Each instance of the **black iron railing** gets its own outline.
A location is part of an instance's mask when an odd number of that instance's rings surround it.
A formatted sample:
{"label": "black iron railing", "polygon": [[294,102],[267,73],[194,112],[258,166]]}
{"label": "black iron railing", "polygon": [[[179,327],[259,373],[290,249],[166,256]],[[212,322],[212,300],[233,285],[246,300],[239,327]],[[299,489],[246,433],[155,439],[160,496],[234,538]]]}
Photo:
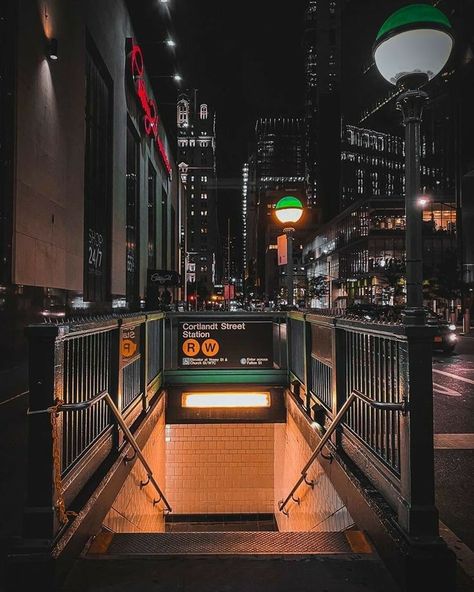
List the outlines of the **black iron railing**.
{"label": "black iron railing", "polygon": [[[402,400],[400,376],[403,371],[401,367],[402,359],[401,350],[404,346],[404,342],[394,337],[366,334],[357,329],[344,328],[344,335],[346,374],[345,392],[350,392],[354,389],[358,389],[372,399],[379,398],[385,403],[398,403]],[[368,448],[388,465],[395,473],[399,474],[400,468],[400,421],[398,413],[390,412],[384,413],[380,410],[368,407],[359,399],[349,411],[346,424],[351,430]]]}
{"label": "black iron railing", "polygon": [[[64,340],[64,382],[63,400],[65,404],[73,404],[90,399],[102,391],[108,391],[110,385],[111,347],[114,329],[110,327],[97,332],[82,332],[67,334]],[[105,402],[101,401],[93,408],[88,408],[75,414],[65,413],[62,426],[62,460],[61,467],[62,473],[66,472],[94,443],[111,425],[111,420]]]}
{"label": "black iron railing", "polygon": [[[409,532],[437,532],[436,513],[434,509],[433,426],[431,358],[433,336],[430,327],[413,327],[397,324],[369,322],[327,314],[290,312],[288,326],[288,341],[292,349],[289,353],[289,379],[293,393],[305,414],[324,430],[333,424],[328,445],[351,459],[364,472],[375,487],[398,514],[400,525]],[[340,417],[340,425],[337,430],[333,422],[336,417]],[[352,405],[345,406],[352,396]],[[339,415],[342,408],[346,410],[343,416]]]}
{"label": "black iron railing", "polygon": [[315,482],[308,479],[308,471],[321,453],[324,447],[338,426],[343,420],[345,416],[349,413],[354,405],[359,402],[363,404],[369,409],[374,409],[381,413],[398,413],[402,412],[405,413],[409,410],[406,402],[400,403],[390,403],[379,401],[375,401],[367,397],[357,390],[353,390],[336,415],[325,433],[320,440],[316,448],[302,470],[300,476],[286,498],[278,503],[279,510],[288,516],[287,505],[292,499],[296,504],[300,504],[300,498],[294,496],[298,489],[304,481],[309,487],[314,488]]}
{"label": "black iron railing", "polygon": [[303,352],[305,351],[304,336],[304,324],[293,318],[289,318],[288,322],[289,334],[288,344],[289,348],[289,367],[291,372],[299,379],[303,381],[304,379],[304,357]]}
{"label": "black iron railing", "polygon": [[[163,334],[164,314],[151,313],[76,320],[68,322],[30,326],[27,331],[30,349],[29,376],[30,388],[31,442],[29,461],[32,475],[43,467],[45,474],[50,474],[52,461],[58,468],[60,477],[64,485],[62,495],[67,505],[76,497],[80,489],[94,473],[110,452],[121,447],[124,433],[103,397],[96,398],[106,392],[129,428],[140,413],[146,413],[151,399],[160,389],[163,372]],[[53,430],[49,424],[35,418],[39,410],[61,405],[61,412],[55,420]],[[33,482],[28,492],[33,506],[39,494],[38,484]],[[51,483],[51,491],[58,487]]]}

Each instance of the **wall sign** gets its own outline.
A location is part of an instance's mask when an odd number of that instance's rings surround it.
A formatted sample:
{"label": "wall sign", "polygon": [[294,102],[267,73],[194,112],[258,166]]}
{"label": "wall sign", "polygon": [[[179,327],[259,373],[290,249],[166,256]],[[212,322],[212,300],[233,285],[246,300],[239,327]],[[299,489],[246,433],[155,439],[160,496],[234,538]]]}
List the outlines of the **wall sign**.
{"label": "wall sign", "polygon": [[271,321],[261,321],[233,320],[229,319],[214,321],[185,321],[179,323],[178,332],[178,366],[184,368],[250,369],[265,368],[273,368],[273,326]]}
{"label": "wall sign", "polygon": [[147,274],[147,282],[150,287],[178,286],[180,283],[180,278],[179,274],[175,271],[171,270],[162,270],[148,269]]}
{"label": "wall sign", "polygon": [[140,326],[135,326],[133,327],[121,327],[121,333],[120,348],[122,364],[127,364],[127,362],[133,359],[136,355],[140,353]]}
{"label": "wall sign", "polygon": [[145,133],[154,139],[157,148],[169,176],[171,177],[171,165],[162,140],[159,135],[159,125],[160,121],[157,109],[156,102],[148,96],[144,76],[144,64],[143,55],[140,47],[132,41],[130,56],[130,66],[136,93],[140,103],[143,113],[143,120]]}

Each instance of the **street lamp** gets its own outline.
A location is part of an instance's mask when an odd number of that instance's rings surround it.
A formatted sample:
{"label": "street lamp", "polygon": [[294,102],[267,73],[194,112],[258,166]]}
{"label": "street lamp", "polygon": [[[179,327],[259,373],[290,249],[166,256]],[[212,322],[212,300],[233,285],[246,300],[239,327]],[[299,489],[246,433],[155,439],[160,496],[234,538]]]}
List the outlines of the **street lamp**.
{"label": "street lamp", "polygon": [[175,74],[169,75],[153,75],[149,77],[152,79],[158,79],[167,78],[171,78],[176,82],[180,82],[182,81],[182,77],[180,74],[176,73]]}
{"label": "street lamp", "polygon": [[420,88],[438,74],[445,66],[450,56],[453,45],[453,39],[450,22],[440,10],[428,4],[411,4],[396,11],[384,22],[378,33],[373,49],[373,55],[377,68],[383,77],[402,91],[397,100],[397,108],[402,112],[405,129],[405,171],[406,253],[406,276],[407,294],[404,321],[407,325],[422,325],[425,321],[422,284],[423,277],[422,260],[422,214],[418,200],[420,188],[420,128],[423,106],[429,96]]}
{"label": "street lamp", "polygon": [[[277,218],[281,223],[291,225],[299,221],[303,213],[303,206],[300,200],[293,196],[285,196],[278,201],[275,207],[275,213]],[[293,226],[285,226],[283,230],[287,238],[287,286],[288,296],[287,301],[288,307],[293,307],[293,236],[294,230]]]}

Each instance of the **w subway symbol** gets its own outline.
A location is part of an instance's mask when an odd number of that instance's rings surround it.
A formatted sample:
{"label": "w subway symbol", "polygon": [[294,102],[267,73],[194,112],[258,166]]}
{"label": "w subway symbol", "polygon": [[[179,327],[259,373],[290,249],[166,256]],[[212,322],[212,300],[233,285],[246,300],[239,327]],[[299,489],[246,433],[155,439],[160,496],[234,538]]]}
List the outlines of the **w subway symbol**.
{"label": "w subway symbol", "polygon": [[195,339],[188,339],[184,341],[182,346],[182,350],[185,356],[189,357],[193,357],[197,355],[201,352],[205,356],[210,357],[214,357],[219,351],[220,347],[218,342],[214,339],[207,339],[201,343]]}

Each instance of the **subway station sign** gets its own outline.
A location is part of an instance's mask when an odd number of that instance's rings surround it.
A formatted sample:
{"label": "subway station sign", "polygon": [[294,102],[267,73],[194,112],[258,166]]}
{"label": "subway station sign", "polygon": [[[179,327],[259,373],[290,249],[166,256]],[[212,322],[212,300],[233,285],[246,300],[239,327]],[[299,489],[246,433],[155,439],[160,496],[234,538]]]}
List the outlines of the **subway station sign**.
{"label": "subway station sign", "polygon": [[178,332],[178,363],[180,368],[201,368],[242,369],[273,368],[273,354],[272,321],[249,321],[217,320],[215,321],[185,321],[179,323]]}

